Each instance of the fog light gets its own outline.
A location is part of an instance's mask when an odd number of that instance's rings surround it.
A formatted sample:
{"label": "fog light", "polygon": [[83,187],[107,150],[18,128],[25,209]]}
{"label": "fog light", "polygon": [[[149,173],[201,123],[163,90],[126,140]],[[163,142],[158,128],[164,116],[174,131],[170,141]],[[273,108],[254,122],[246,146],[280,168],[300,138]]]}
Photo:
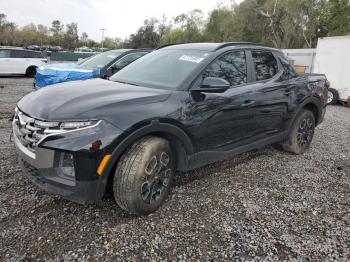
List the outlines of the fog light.
{"label": "fog light", "polygon": [[73,178],[75,177],[74,166],[74,161],[73,154],[62,152],[60,156],[59,167],[62,173],[66,176]]}

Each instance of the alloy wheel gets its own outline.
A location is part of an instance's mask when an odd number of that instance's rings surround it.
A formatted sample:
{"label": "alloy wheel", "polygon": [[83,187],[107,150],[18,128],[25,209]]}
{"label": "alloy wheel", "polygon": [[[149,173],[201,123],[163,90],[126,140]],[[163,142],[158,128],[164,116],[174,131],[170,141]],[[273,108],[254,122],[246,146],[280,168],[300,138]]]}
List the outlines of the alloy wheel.
{"label": "alloy wheel", "polygon": [[298,129],[297,136],[298,145],[303,148],[304,148],[310,145],[313,135],[314,130],[314,126],[313,122],[311,118],[304,118],[301,123]]}
{"label": "alloy wheel", "polygon": [[160,152],[159,154],[152,156],[149,162],[148,162],[144,171],[145,173],[145,177],[144,181],[141,186],[141,194],[143,201],[149,204],[152,204],[159,201],[165,193],[169,187],[170,183],[172,169],[169,167],[170,161],[170,156],[165,152]]}

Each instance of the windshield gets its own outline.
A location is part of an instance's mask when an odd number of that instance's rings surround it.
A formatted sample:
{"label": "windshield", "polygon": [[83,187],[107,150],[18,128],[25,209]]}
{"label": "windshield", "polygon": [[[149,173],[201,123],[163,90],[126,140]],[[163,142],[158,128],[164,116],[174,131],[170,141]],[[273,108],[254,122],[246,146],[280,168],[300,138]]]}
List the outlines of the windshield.
{"label": "windshield", "polygon": [[195,50],[161,49],[140,58],[111,77],[110,80],[148,87],[158,88],[172,90],[178,89],[181,84],[203,61],[209,54],[207,51]]}
{"label": "windshield", "polygon": [[81,63],[80,65],[87,67],[93,67],[102,68],[111,62],[117,57],[122,54],[122,52],[114,51],[109,51],[91,57]]}

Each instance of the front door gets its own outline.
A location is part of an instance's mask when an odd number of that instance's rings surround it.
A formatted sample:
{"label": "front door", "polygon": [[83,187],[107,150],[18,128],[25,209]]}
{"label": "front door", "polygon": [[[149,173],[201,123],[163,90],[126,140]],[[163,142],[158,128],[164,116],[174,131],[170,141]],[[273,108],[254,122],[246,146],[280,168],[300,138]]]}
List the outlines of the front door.
{"label": "front door", "polygon": [[190,129],[196,143],[196,147],[198,151],[206,151],[229,150],[237,145],[242,144],[253,136],[256,125],[255,112],[256,111],[255,104],[256,87],[250,84],[249,81],[246,54],[244,50],[239,50],[235,51],[231,51],[222,55],[212,62],[205,70],[195,85],[201,85],[201,80],[207,77],[217,77],[225,79],[231,84],[231,88],[223,93],[191,93],[192,99],[190,109],[193,121],[193,125]]}

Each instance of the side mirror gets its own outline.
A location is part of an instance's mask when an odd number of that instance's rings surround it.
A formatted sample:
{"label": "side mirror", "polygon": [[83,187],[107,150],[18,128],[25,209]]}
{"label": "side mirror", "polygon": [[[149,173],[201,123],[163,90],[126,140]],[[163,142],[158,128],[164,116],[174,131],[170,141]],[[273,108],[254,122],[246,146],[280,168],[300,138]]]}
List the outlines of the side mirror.
{"label": "side mirror", "polygon": [[213,93],[222,93],[226,91],[226,90],[230,88],[230,83],[224,79],[215,77],[207,77],[203,79],[203,81],[201,87],[199,88],[192,89],[192,91],[202,92]]}

